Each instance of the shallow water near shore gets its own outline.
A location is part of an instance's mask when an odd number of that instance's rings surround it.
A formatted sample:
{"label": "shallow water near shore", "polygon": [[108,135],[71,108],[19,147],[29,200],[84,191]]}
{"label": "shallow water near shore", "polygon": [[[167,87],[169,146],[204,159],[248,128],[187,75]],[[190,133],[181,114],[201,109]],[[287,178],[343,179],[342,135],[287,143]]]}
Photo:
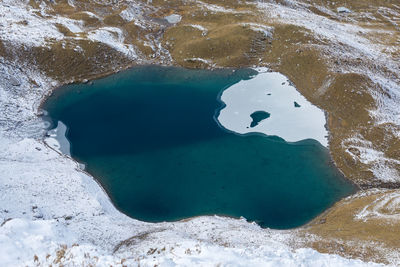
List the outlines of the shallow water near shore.
{"label": "shallow water near shore", "polygon": [[[86,165],[86,170],[94,176],[103,186],[116,206],[124,213],[136,219],[152,222],[171,221],[202,215],[222,215],[236,217],[242,216],[251,221],[256,221],[260,226],[281,229],[293,228],[309,221],[340,199],[352,193],[355,189],[333,165],[328,150],[317,141],[310,139],[290,144],[278,137],[255,133],[239,134],[223,129],[216,119],[224,105],[220,100],[222,91],[241,81],[252,79],[258,73],[252,69],[207,71],[167,67],[146,66],[134,68],[90,83],[65,86],[56,90],[42,107],[47,110],[55,128],[59,120],[68,127],[66,134],[70,144],[72,157]],[[270,118],[264,114],[256,123],[261,125]]]}

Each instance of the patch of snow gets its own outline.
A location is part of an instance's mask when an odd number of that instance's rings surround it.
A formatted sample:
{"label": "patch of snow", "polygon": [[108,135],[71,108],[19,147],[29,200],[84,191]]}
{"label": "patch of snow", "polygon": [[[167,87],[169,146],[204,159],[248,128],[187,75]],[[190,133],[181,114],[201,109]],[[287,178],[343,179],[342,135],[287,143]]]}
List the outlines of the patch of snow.
{"label": "patch of snow", "polygon": [[182,18],[182,16],[177,14],[172,14],[170,15],[165,17],[165,19],[169,22],[167,23],[175,24],[180,22]]}
{"label": "patch of snow", "polygon": [[200,25],[196,24],[189,24],[191,25],[187,25],[191,27],[199,30],[202,31],[202,35],[204,36],[207,35],[208,31],[208,29]]}
{"label": "patch of snow", "polygon": [[75,0],[68,0],[67,2],[69,3],[67,4],[73,7],[75,7]]}
{"label": "patch of snow", "polygon": [[273,36],[273,32],[274,28],[270,26],[254,23],[242,23],[242,25],[247,26],[249,26],[252,30],[261,32],[266,36],[264,37],[272,38]]}
{"label": "patch of snow", "polygon": [[197,29],[201,31],[208,31],[206,28],[200,25],[194,24],[190,24],[189,26]]}
{"label": "patch of snow", "polygon": [[97,15],[89,11],[82,11],[91,17],[94,18],[100,19],[101,18]]}
{"label": "patch of snow", "polygon": [[248,13],[245,11],[241,12],[233,9],[225,8],[221,6],[213,4],[207,3],[201,2],[203,1],[196,0],[196,3],[200,5],[202,8],[212,12],[213,13]]}
{"label": "patch of snow", "polygon": [[120,15],[124,20],[129,22],[134,20],[136,18],[140,17],[142,12],[140,8],[141,7],[139,7],[135,5],[130,5],[130,6],[121,12]]}
{"label": "patch of snow", "polygon": [[397,190],[393,192],[387,192],[383,194],[379,194],[376,199],[367,205],[359,212],[355,215],[355,219],[359,220],[366,221],[373,219],[384,219],[389,221],[393,220],[398,221],[400,218],[400,194]]}
{"label": "patch of snow", "polygon": [[[286,77],[281,74],[274,72],[268,72],[264,69],[261,69],[258,75],[251,79],[241,81],[224,90],[221,96],[221,100],[227,105],[220,112],[218,119],[219,123],[225,128],[234,132],[242,134],[254,132],[259,132],[269,135],[279,136],[289,142],[295,142],[307,139],[314,139],[320,142],[322,145],[327,146],[328,142],[327,138],[328,134],[325,126],[326,122],[324,112],[312,104],[301,95],[288,81]],[[265,111],[270,113],[270,117],[262,121],[253,128],[249,127],[252,121],[251,114],[257,111]],[[294,102],[298,103],[302,107],[295,107]]]}
{"label": "patch of snow", "polygon": [[211,61],[206,59],[200,58],[196,57],[198,58],[185,58],[184,61],[188,62],[192,61],[193,62],[197,62],[195,61],[201,62],[210,66],[214,67],[216,65]]}
{"label": "patch of snow", "polygon": [[122,30],[118,28],[114,27],[103,27],[89,32],[88,35],[88,39],[94,41],[100,42],[105,44],[109,46],[131,58],[137,58],[136,52],[135,51],[133,45],[124,43],[124,38]]}
{"label": "patch of snow", "polygon": [[83,32],[83,22],[66,18],[59,16],[53,20],[53,19],[49,21],[53,21],[62,25],[72,32],[72,33],[76,33]]}
{"label": "patch of snow", "polygon": [[371,170],[377,178],[378,177],[381,181],[388,182],[400,182],[400,175],[397,170],[395,166],[400,166],[400,161],[386,157],[384,153],[375,149],[372,142],[364,140],[359,134],[355,136],[347,139],[342,142],[342,146],[346,147],[346,152],[353,157],[353,159],[367,165],[371,165]]}
{"label": "patch of snow", "polygon": [[24,4],[19,1],[5,0],[0,5],[0,34],[4,40],[14,43],[25,44],[33,46],[44,46],[47,39],[59,40],[65,36],[58,31],[56,27],[50,22],[41,18],[35,14]]}

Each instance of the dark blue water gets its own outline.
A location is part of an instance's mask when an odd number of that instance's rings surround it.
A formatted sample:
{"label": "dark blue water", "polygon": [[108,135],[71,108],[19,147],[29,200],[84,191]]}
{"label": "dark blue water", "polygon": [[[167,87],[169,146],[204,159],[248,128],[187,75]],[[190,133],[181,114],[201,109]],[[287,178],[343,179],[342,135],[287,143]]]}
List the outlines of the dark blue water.
{"label": "dark blue water", "polygon": [[257,112],[253,112],[250,116],[252,119],[252,123],[251,121],[250,127],[252,128],[256,126],[262,121],[270,117],[270,113],[263,111],[255,111]]}
{"label": "dark blue water", "polygon": [[353,192],[354,188],[333,166],[327,150],[316,141],[308,140],[290,144],[277,137],[269,137],[258,134],[239,135],[226,131],[219,126],[214,117],[223,106],[217,99],[222,90],[243,79],[248,79],[256,73],[252,70],[227,70],[211,71],[164,67],[147,66],[136,68],[95,81],[92,85],[86,84],[70,85],[57,89],[44,105],[55,125],[57,121],[63,121],[69,128],[67,135],[71,143],[71,153],[74,158],[86,164],[87,170],[102,184],[117,207],[131,217],[149,222],[172,221],[199,215],[223,215],[237,217],[242,216],[265,227],[285,229],[302,225],[319,214],[341,198]]}

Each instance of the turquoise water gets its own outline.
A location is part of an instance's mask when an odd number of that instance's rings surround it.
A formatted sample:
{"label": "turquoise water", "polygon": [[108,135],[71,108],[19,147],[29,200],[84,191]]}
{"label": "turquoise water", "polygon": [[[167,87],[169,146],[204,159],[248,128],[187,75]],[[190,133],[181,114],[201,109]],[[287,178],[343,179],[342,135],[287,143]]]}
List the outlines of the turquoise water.
{"label": "turquoise water", "polygon": [[[306,140],[295,143],[287,143],[278,137],[271,137],[259,134],[240,135],[221,129],[215,118],[223,105],[218,99],[222,90],[243,79],[248,79],[256,73],[252,70],[227,70],[211,71],[164,67],[147,66],[136,68],[95,81],[91,84],[70,85],[57,89],[44,105],[55,127],[58,120],[68,125],[67,136],[71,143],[71,156],[86,165],[87,170],[102,184],[117,208],[131,217],[150,222],[173,221],[194,216],[215,214],[236,217],[242,216],[264,227],[284,229],[299,226],[309,221],[341,198],[353,192],[354,188],[333,166],[327,150],[315,140]],[[261,119],[267,115],[260,112]]]}

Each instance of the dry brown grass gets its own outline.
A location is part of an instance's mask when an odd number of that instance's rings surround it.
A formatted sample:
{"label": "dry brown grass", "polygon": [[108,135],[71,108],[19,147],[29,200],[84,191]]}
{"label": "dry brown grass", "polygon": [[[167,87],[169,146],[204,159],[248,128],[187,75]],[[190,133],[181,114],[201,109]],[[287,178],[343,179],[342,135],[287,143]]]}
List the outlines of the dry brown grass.
{"label": "dry brown grass", "polygon": [[[252,21],[253,13],[216,13],[205,10],[194,9],[192,6],[182,6],[180,13],[183,17],[180,24],[167,30],[164,35],[164,44],[169,50],[172,56],[177,63],[182,66],[194,68],[199,67],[210,67],[210,66],[192,58],[199,58],[207,60],[221,67],[243,67],[258,64],[260,55],[265,52],[266,46],[268,41],[262,33],[254,31],[243,23]],[[238,1],[224,1],[222,4],[232,7]],[[208,30],[204,32],[189,25],[200,25]],[[241,9],[246,5],[240,4]],[[252,9],[252,6],[247,6],[248,9]]]}
{"label": "dry brown grass", "polygon": [[75,37],[76,35],[68,29],[68,28],[61,24],[58,23],[54,25],[57,27],[58,31],[62,33],[64,36],[69,37]]}
{"label": "dry brown grass", "polygon": [[195,58],[200,58],[212,61],[219,66],[228,67],[245,66],[249,66],[253,64],[258,63],[258,59],[253,54],[261,51],[252,51],[253,45],[263,38],[262,33],[257,33],[248,28],[241,25],[227,25],[210,32],[206,36],[202,36],[200,30],[187,26],[180,26],[169,29],[165,35],[165,39],[168,44],[172,56],[179,65],[190,67],[196,67],[199,62],[188,61],[188,59]]}
{"label": "dry brown grass", "polygon": [[[44,47],[32,48],[28,58],[27,59],[38,66],[39,69],[48,75],[48,76],[61,81],[77,81],[85,79],[90,79],[99,75],[105,74],[131,64],[131,62],[124,55],[119,52],[112,50],[107,46],[101,43],[83,40],[76,40],[66,45],[60,42],[52,44],[50,47]],[[78,46],[84,51],[84,53],[74,49]]]}
{"label": "dry brown grass", "polygon": [[[400,220],[380,219],[376,219],[361,220],[355,219],[355,215],[367,206],[371,205],[375,208],[374,201],[396,191],[385,191],[368,194],[362,197],[354,197],[349,199],[345,199],[337,203],[329,210],[315,219],[309,224],[300,230],[300,234],[307,242],[312,247],[323,253],[332,253],[332,251],[346,257],[359,258],[368,261],[373,260],[377,262],[388,263],[388,252],[395,251],[400,247],[400,242],[398,229],[400,225]],[[310,234],[320,237],[315,240],[309,238]],[[388,211],[389,215],[393,211]]]}
{"label": "dry brown grass", "polygon": [[91,16],[85,12],[81,11],[79,11],[70,15],[69,14],[69,18],[76,20],[83,21],[85,26],[88,27],[94,27],[100,25],[100,21],[101,22],[98,18]]}
{"label": "dry brown grass", "polygon": [[153,229],[155,230],[150,230],[131,237],[118,243],[115,247],[113,251],[113,253],[115,253],[123,247],[131,247],[136,244],[147,239],[152,235],[150,234],[161,232],[165,230],[166,229]]}

